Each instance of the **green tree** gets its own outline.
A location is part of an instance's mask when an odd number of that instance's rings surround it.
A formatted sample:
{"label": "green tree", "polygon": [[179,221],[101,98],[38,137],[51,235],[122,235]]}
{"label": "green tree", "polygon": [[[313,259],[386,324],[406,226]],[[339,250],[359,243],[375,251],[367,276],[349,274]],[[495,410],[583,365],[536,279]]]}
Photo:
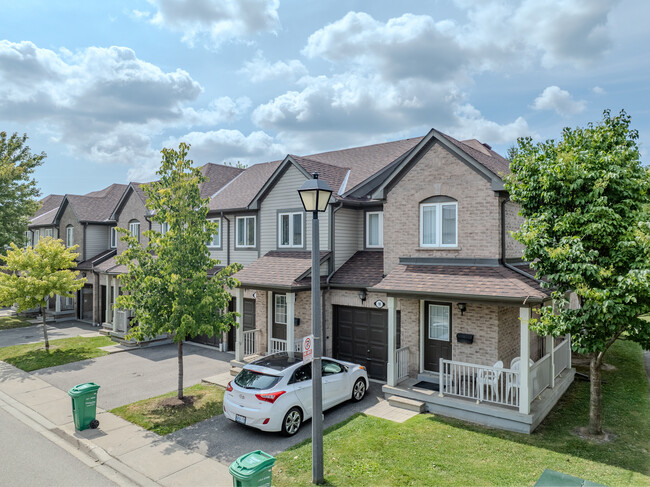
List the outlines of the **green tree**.
{"label": "green tree", "polygon": [[26,144],[27,135],[19,136],[15,132],[9,139],[3,130],[0,134],[0,254],[9,246],[11,242],[22,244],[29,219],[39,209],[39,203],[35,199],[40,195],[32,175],[36,167],[41,166],[46,155],[43,151],[40,155],[31,154],[30,149]]}
{"label": "green tree", "polygon": [[[604,354],[620,336],[635,341],[646,347],[650,347],[650,324],[638,317],[650,311],[650,216],[647,205],[650,180],[648,169],[640,164],[637,142],[638,132],[630,128],[631,119],[624,111],[613,117],[605,110],[603,120],[586,128],[564,129],[561,140],[533,144],[530,138],[519,138],[506,186],[512,200],[520,204],[525,221],[520,231],[514,234],[515,238],[525,245],[524,258],[531,263],[539,276],[544,276],[552,290],[553,306],[542,307],[539,319],[531,322],[531,328],[539,334],[556,336],[570,334],[574,351],[590,356],[590,415],[588,432],[593,435],[602,435],[602,407],[601,368]],[[577,295],[579,305],[576,310],[568,307],[568,295],[573,292]]]}
{"label": "green tree", "polygon": [[216,224],[206,220],[208,200],[200,197],[199,184],[207,180],[186,156],[189,149],[188,144],[180,143],[179,150],[163,149],[161,166],[157,173],[161,179],[144,187],[148,198],[147,207],[155,215],[153,219],[158,222],[167,222],[169,230],[164,234],[151,230],[144,233],[149,241],[144,247],[124,229],[118,229],[130,247],[116,258],[118,262],[128,267],[128,273],[121,276],[121,285],[125,293],[117,298],[116,303],[119,308],[132,309],[137,324],[127,336],[142,340],[168,333],[178,347],[178,398],[183,399],[183,340],[201,334],[213,335],[227,331],[234,324],[236,313],[226,312],[231,296],[227,288],[234,288],[240,283],[231,275],[241,268],[238,264],[227,266],[210,279],[207,272],[220,263],[210,257],[207,244],[217,229]]}
{"label": "green tree", "polygon": [[70,270],[76,266],[75,260],[78,254],[74,252],[78,246],[66,248],[62,241],[47,237],[40,240],[35,247],[20,248],[13,243],[5,256],[0,256],[0,260],[5,261],[5,265],[0,266],[0,304],[7,306],[17,304],[19,311],[40,307],[42,319],[45,347],[49,352],[49,343],[46,322],[47,298],[52,298],[56,295],[73,298],[75,292],[83,287],[86,282],[85,278],[78,279],[78,272]]}

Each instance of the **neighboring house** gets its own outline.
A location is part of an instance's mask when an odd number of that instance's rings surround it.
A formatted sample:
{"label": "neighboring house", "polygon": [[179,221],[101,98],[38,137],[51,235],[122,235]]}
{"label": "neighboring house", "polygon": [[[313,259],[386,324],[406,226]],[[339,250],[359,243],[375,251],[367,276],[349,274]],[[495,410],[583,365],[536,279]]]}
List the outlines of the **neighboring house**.
{"label": "neighboring house", "polygon": [[[143,189],[144,183],[130,183],[113,206],[109,219],[111,223],[110,232],[110,245],[113,251],[110,255],[93,266],[93,270],[97,277],[102,298],[101,311],[99,318],[104,327],[112,336],[122,340],[128,332],[131,315],[129,310],[114,309],[115,299],[119,294],[119,275],[128,272],[127,266],[117,264],[115,257],[123,252],[126,248],[126,243],[122,241],[116,228],[122,228],[128,230],[130,234],[136,236],[143,245],[148,244],[145,232],[149,230],[164,232],[166,227],[156,220],[155,215],[146,207],[147,197]],[[208,181],[201,184],[200,189],[202,198],[208,198],[218,191],[244,170],[229,166],[213,164],[207,164],[201,167],[202,174],[208,177]]]}
{"label": "neighboring house", "polygon": [[83,195],[65,195],[58,208],[53,220],[58,229],[58,236],[68,248],[78,244],[77,270],[87,279],[85,286],[78,292],[75,307],[75,314],[78,319],[97,326],[100,322],[102,298],[97,275],[93,271],[93,267],[103,260],[109,258],[112,252],[110,237],[110,230],[113,223],[110,219],[111,214],[127,185],[123,184],[113,184],[104,189]]}
{"label": "neighboring house", "polygon": [[[461,142],[434,130],[424,137],[306,156],[287,156],[246,206],[242,200],[234,221],[234,254],[239,250],[242,256],[260,255],[236,275],[242,286],[236,290],[237,310],[243,315],[235,343],[236,360],[241,363],[245,356],[292,349],[299,352],[301,338],[311,333],[310,291],[311,267],[310,252],[311,222],[302,209],[297,190],[316,171],[335,191],[328,210],[321,215],[321,269],[325,352],[337,358],[364,364],[371,378],[386,382],[384,393],[422,401],[430,411],[528,433],[536,427],[573,380],[568,340],[554,340],[529,333],[527,325],[531,313],[549,297],[521,262],[522,248],[508,233],[521,225],[516,206],[509,201],[501,176],[509,172],[509,162],[475,139]],[[244,326],[246,298],[252,301],[253,315]],[[245,177],[247,171],[225,188],[236,193],[238,179]],[[216,210],[221,206],[213,200],[210,207]]]}

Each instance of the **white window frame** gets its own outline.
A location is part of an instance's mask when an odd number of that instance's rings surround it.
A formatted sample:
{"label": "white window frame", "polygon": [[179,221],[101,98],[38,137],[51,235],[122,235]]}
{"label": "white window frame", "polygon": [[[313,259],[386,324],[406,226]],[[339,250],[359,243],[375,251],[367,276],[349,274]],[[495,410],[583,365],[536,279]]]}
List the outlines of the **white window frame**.
{"label": "white window frame", "polygon": [[117,227],[110,227],[109,232],[109,248],[113,249],[117,247]]}
{"label": "white window frame", "polygon": [[[295,212],[284,212],[278,214],[278,248],[304,248],[304,233],[305,227],[304,216],[304,212],[300,211]],[[282,244],[282,218],[285,216],[289,218],[289,244]],[[294,216],[299,214],[301,223],[300,241],[299,243],[293,242],[294,230]]]}
{"label": "white window frame", "polygon": [[[131,236],[135,236],[137,237],[137,241],[140,242],[140,222],[138,221],[133,221],[129,223],[129,232]],[[137,233],[136,231],[137,228]]]}
{"label": "white window frame", "polygon": [[34,246],[36,246],[40,240],[40,231],[41,230],[37,229],[35,230],[34,231]]}
{"label": "white window frame", "polygon": [[53,229],[51,228],[47,228],[43,230],[44,235],[42,236],[47,237],[53,237]]}
{"label": "white window frame", "polygon": [[[366,212],[366,248],[383,248],[383,211],[375,211],[371,212]],[[378,240],[378,244],[374,245],[370,243],[370,219],[371,215],[378,215],[378,233],[379,231]]]}
{"label": "white window frame", "polygon": [[[207,220],[214,223],[217,223],[218,225],[217,233],[211,235],[211,239],[208,243],[208,247],[213,248],[221,248],[221,218],[213,218]],[[215,243],[215,238],[216,236],[217,243]]]}
{"label": "white window frame", "polygon": [[162,222],[161,225],[161,235],[164,236],[166,235],[169,230],[169,223],[167,222]]}
{"label": "white window frame", "polygon": [[25,232],[25,248],[26,248],[32,245],[32,232],[28,230],[26,231]]}
{"label": "white window frame", "polygon": [[[235,248],[248,248],[252,249],[256,248],[257,238],[257,228],[256,215],[248,215],[244,216],[240,216],[236,217],[236,225]],[[253,245],[244,243],[248,240],[247,228],[248,230],[248,224],[244,223],[244,232],[243,240],[244,244],[239,244],[240,231],[239,230],[239,220],[246,220],[249,219],[253,219]]]}
{"label": "white window frame", "polygon": [[[287,298],[286,294],[274,294],[274,301],[275,304],[274,309],[274,319],[275,323],[280,324],[287,324]],[[284,309],[284,317],[282,322],[278,317],[278,309]]]}
{"label": "white window frame", "polygon": [[66,248],[70,248],[70,247],[74,246],[74,228],[71,224],[66,227]]}
{"label": "white window frame", "polygon": [[[420,227],[419,233],[420,235],[420,247],[427,248],[453,248],[458,246],[458,202],[447,201],[446,202],[428,203],[420,203],[420,217],[419,219]],[[455,206],[455,242],[450,244],[442,244],[442,210],[443,206]],[[424,222],[423,218],[424,214],[424,208],[435,207],[436,215],[436,226],[435,230],[436,244],[424,243]]]}
{"label": "white window frame", "polygon": [[[433,304],[429,303],[428,306],[427,335],[428,339],[433,340],[447,342],[451,341],[451,306],[447,305],[439,304]],[[431,334],[432,318],[433,314],[432,312],[432,308],[443,308],[447,310],[447,324],[446,322],[447,330],[447,339],[432,337]]]}

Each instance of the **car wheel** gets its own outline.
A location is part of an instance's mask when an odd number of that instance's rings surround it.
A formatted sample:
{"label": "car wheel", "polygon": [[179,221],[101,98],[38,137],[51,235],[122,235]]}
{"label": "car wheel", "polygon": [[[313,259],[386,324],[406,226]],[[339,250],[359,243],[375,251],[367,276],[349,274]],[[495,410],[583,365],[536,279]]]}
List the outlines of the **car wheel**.
{"label": "car wheel", "polygon": [[286,436],[291,436],[295,434],[299,429],[301,425],[302,421],[302,415],[301,410],[297,407],[292,407],[286,414],[283,420],[282,425],[282,433]]}
{"label": "car wheel", "polygon": [[365,381],[363,379],[359,378],[354,384],[352,391],[352,399],[357,402],[362,400],[365,396],[367,390]]}

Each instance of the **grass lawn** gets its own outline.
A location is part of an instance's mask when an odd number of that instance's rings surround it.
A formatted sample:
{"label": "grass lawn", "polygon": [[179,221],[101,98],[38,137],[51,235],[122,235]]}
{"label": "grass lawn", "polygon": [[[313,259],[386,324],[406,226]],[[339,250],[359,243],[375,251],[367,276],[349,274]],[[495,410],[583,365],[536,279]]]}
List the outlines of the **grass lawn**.
{"label": "grass lawn", "polygon": [[51,340],[49,353],[45,350],[43,342],[30,344],[18,345],[0,348],[0,360],[4,361],[27,372],[107,355],[109,353],[98,348],[113,344],[110,338],[103,336],[99,337],[79,337]]}
{"label": "grass lawn", "polygon": [[24,327],[28,326],[32,326],[32,323],[28,322],[24,317],[16,316],[4,316],[0,318],[0,330]]}
{"label": "grass lawn", "polygon": [[[527,435],[500,431],[428,414],[419,415],[402,424],[359,414],[342,423],[327,430],[324,440],[324,472],[327,485],[346,486],[398,486],[533,485],[542,472],[547,468],[610,486],[631,485],[650,485],[650,404],[641,348],[630,342],[618,342],[610,350],[604,360],[616,369],[603,371],[604,429],[615,436],[611,442],[599,443],[580,438],[572,432],[588,423],[589,382],[576,381],[551,413],[532,435]],[[307,441],[278,455],[273,471],[274,486],[307,486],[311,480],[311,443]]]}
{"label": "grass lawn", "polygon": [[183,389],[187,401],[183,404],[178,404],[177,393],[176,391],[116,408],[110,412],[142,427],[161,435],[165,435],[222,413],[222,406],[224,391],[222,387],[202,383]]}

